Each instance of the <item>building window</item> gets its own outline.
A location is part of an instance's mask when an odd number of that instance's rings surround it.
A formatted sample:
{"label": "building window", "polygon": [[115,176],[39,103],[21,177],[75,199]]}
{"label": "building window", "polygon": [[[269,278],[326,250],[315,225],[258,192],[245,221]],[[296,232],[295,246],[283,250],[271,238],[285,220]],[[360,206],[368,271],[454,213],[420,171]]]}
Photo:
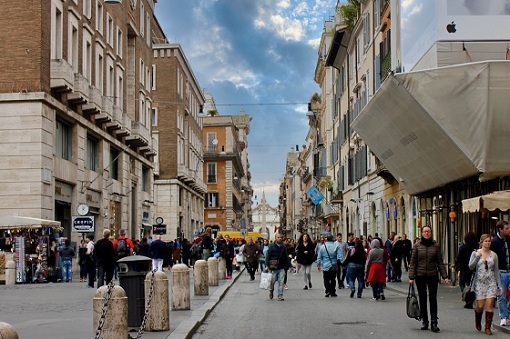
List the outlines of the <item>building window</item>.
{"label": "building window", "polygon": [[209,133],[207,133],[207,151],[210,152],[216,152],[217,147],[217,143],[216,134],[215,132]]}
{"label": "building window", "polygon": [[139,77],[139,81],[143,88],[144,84],[145,66],[144,62],[141,58],[140,60]]}
{"label": "building window", "polygon": [[92,14],[92,0],[83,0],[83,13],[87,19],[90,19]]}
{"label": "building window", "polygon": [[157,126],[158,116],[158,108],[152,108],[151,111],[151,124],[154,128],[155,127]]}
{"label": "building window", "polygon": [[106,96],[113,101],[112,99],[113,95],[114,83],[115,79],[114,74],[113,59],[112,59],[108,56],[107,63],[106,84]]}
{"label": "building window", "polygon": [[97,1],[96,6],[96,29],[102,36],[103,34],[103,4],[99,1]]}
{"label": "building window", "polygon": [[123,52],[123,33],[121,29],[117,27],[117,35],[116,48],[116,52],[119,57],[122,58]]}
{"label": "building window", "polygon": [[119,163],[118,159],[119,157],[119,153],[116,149],[112,148],[110,150],[110,165],[109,163],[110,169],[110,177],[115,180],[118,180],[119,176]]}
{"label": "building window", "polygon": [[79,42],[78,33],[78,24],[76,19],[69,17],[69,29],[68,40],[69,38],[68,45],[68,61],[71,66],[76,70],[78,65],[78,46]]}
{"label": "building window", "polygon": [[144,5],[142,1],[140,4],[140,34],[143,38],[145,35],[145,14]]}
{"label": "building window", "polygon": [[99,45],[96,45],[96,49],[97,53],[96,58],[96,74],[95,85],[100,91],[102,95],[104,95],[103,88],[104,67],[104,63],[103,50]]}
{"label": "building window", "polygon": [[108,45],[109,45],[113,47],[113,42],[114,28],[114,24],[113,19],[108,13],[107,16],[107,27],[106,38]]}
{"label": "building window", "polygon": [[207,182],[210,183],[216,183],[216,163],[208,163],[207,166]]}
{"label": "building window", "polygon": [[96,171],[98,167],[98,143],[96,139],[88,135],[87,138],[86,159],[86,168],[93,171]]}
{"label": "building window", "polygon": [[207,193],[206,198],[205,205],[206,209],[207,207],[211,208],[215,207],[219,207],[219,194],[217,193]]}
{"label": "building window", "polygon": [[63,39],[63,17],[62,8],[58,8],[56,4],[52,3],[52,8],[53,8],[52,12],[51,35],[51,45],[52,43],[51,52],[51,59],[62,59]]}
{"label": "building window", "polygon": [[139,121],[141,124],[145,126],[146,125],[145,114],[145,98],[143,94],[140,94],[139,105]]}
{"label": "building window", "polygon": [[151,88],[152,90],[156,90],[156,69],[157,71],[156,65],[152,65],[152,71],[151,84]]}
{"label": "building window", "polygon": [[124,89],[123,76],[123,71],[119,68],[121,67],[117,67],[117,81],[115,99],[116,106],[124,110],[124,106],[123,93]]}
{"label": "building window", "polygon": [[151,18],[149,13],[147,13],[146,20],[147,28],[146,41],[148,46],[150,47],[151,43],[150,39],[151,37]]}
{"label": "building window", "polygon": [[92,38],[90,34],[88,33],[83,35],[83,51],[82,70],[82,74],[87,80],[91,81],[92,79],[92,46],[91,42]]}
{"label": "building window", "polygon": [[56,156],[66,160],[72,160],[72,130],[70,125],[63,121],[57,120],[56,123]]}
{"label": "building window", "polygon": [[149,192],[150,188],[150,172],[149,168],[143,167],[142,170],[142,190],[145,192]]}

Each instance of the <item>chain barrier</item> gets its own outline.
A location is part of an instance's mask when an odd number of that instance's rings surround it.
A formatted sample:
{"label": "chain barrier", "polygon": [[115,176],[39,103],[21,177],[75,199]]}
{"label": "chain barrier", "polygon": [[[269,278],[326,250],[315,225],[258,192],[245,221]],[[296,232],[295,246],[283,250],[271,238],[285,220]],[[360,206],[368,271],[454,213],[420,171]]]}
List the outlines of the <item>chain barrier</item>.
{"label": "chain barrier", "polygon": [[156,269],[152,270],[151,281],[149,290],[149,294],[147,304],[146,304],[144,316],[140,327],[137,336],[134,338],[139,339],[141,338],[143,334],[145,329],[146,323],[150,309],[153,296],[154,285],[155,279],[155,275]]}
{"label": "chain barrier", "polygon": [[95,339],[99,339],[105,322],[108,309],[108,305],[112,295],[113,289],[115,285],[113,278],[108,285],[107,288],[106,294],[104,298],[104,303],[103,303],[101,316],[98,323],[98,326],[95,333]]}

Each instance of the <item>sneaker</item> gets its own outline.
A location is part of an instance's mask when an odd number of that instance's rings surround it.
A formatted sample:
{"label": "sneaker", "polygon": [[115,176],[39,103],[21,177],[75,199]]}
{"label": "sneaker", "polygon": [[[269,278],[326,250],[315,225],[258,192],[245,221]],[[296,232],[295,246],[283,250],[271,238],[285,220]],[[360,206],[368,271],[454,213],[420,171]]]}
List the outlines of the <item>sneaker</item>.
{"label": "sneaker", "polygon": [[380,296],[381,300],[385,300],[385,298],[384,294],[381,294]]}
{"label": "sneaker", "polygon": [[302,289],[304,290],[308,290],[308,286],[306,286]]}
{"label": "sneaker", "polygon": [[506,318],[502,318],[500,322],[500,326],[506,326],[507,324],[507,320]]}
{"label": "sneaker", "polygon": [[309,287],[311,290],[312,286],[312,283],[310,281],[309,283]]}
{"label": "sneaker", "polygon": [[330,297],[330,295],[331,294],[327,293],[325,295],[326,298]]}
{"label": "sneaker", "polygon": [[279,298],[276,300],[280,301],[284,301],[283,295],[282,297],[281,295],[277,297]]}
{"label": "sneaker", "polygon": [[355,291],[351,291],[350,296],[350,298],[353,298],[355,293]]}
{"label": "sneaker", "polygon": [[284,284],[284,289],[287,290],[288,290],[288,285],[286,284]]}
{"label": "sneaker", "polygon": [[332,297],[336,297],[339,296],[335,293],[329,295]]}
{"label": "sneaker", "polygon": [[270,291],[269,294],[269,299],[273,299],[273,291]]}
{"label": "sneaker", "polygon": [[373,298],[375,297],[371,298],[370,297],[370,301],[376,301],[379,299],[377,298]]}

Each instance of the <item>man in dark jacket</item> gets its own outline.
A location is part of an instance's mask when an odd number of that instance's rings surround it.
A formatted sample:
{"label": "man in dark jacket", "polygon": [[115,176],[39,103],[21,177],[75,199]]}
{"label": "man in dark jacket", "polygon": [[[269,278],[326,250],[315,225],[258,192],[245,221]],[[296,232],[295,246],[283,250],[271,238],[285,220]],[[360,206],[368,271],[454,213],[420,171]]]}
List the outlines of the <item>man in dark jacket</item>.
{"label": "man in dark jacket", "polygon": [[109,240],[110,234],[111,234],[109,229],[105,229],[103,232],[103,238],[95,243],[94,252],[95,257],[98,276],[97,283],[97,288],[104,285],[105,283],[108,284],[113,278],[115,259],[115,253],[112,241]]}
{"label": "man in dark jacket", "polygon": [[291,265],[285,245],[283,243],[283,236],[277,233],[275,236],[275,241],[271,244],[270,244],[265,256],[265,268],[264,268],[266,272],[271,271],[273,277],[272,278],[271,284],[269,292],[269,298],[273,300],[273,295],[274,285],[277,280],[278,282],[278,301],[284,301],[283,292],[284,288],[283,284],[285,273],[285,268]]}
{"label": "man in dark jacket", "polygon": [[161,240],[161,234],[160,236],[159,234],[155,236],[155,240],[151,243],[150,248],[150,256],[152,259],[152,266],[153,270],[163,271],[163,263],[165,256],[167,248],[166,244]]}
{"label": "man in dark jacket", "polygon": [[64,243],[65,244],[63,248],[59,252],[62,259],[63,271],[63,281],[68,282],[72,281],[72,259],[75,255],[75,251],[74,250],[70,245],[70,240],[66,239]]}
{"label": "man in dark jacket", "polygon": [[254,243],[252,238],[250,236],[246,245],[244,245],[243,254],[246,259],[247,268],[248,272],[250,275],[250,281],[256,280],[255,279],[255,268],[257,267],[258,263],[258,259],[260,251],[258,246]]}
{"label": "man in dark jacket", "polygon": [[510,227],[507,221],[501,220],[496,224],[498,231],[492,239],[490,249],[498,255],[498,266],[500,274],[501,284],[502,284],[501,289],[503,293],[497,297],[498,307],[500,319],[500,326],[510,326],[510,306],[506,291],[510,284]]}

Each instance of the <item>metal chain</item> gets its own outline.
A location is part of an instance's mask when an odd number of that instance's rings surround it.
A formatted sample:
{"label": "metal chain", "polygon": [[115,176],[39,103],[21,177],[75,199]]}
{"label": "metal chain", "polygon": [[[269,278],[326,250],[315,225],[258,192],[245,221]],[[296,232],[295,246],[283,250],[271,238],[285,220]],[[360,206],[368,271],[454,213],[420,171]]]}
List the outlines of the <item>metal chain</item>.
{"label": "metal chain", "polygon": [[113,280],[113,278],[108,285],[107,288],[106,294],[104,298],[104,303],[103,303],[101,316],[99,320],[97,329],[96,330],[95,339],[99,339],[105,322],[108,309],[108,305],[112,295],[113,289],[115,284]]}
{"label": "metal chain", "polygon": [[153,296],[154,285],[155,279],[155,275],[156,269],[152,270],[151,281],[149,290],[149,294],[147,304],[145,308],[145,311],[143,319],[137,335],[135,339],[140,339],[145,329],[146,323],[150,309]]}

